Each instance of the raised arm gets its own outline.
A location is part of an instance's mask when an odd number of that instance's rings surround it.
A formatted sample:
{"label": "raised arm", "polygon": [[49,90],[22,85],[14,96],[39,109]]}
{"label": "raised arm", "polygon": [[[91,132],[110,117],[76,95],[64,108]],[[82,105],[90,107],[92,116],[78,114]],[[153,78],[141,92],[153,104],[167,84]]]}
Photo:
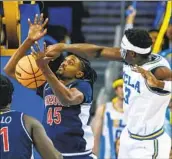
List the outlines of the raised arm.
{"label": "raised arm", "polygon": [[61,159],[63,158],[61,154],[57,151],[53,145],[52,141],[49,138],[46,133],[44,128],[43,127],[40,122],[33,118],[29,116],[24,115],[24,119],[26,128],[28,131],[31,137],[32,137],[33,143],[36,149],[40,154],[43,159]]}
{"label": "raised arm", "polygon": [[[49,59],[45,58],[45,53],[41,52],[37,52],[32,48],[33,52],[32,55],[35,59],[38,66],[41,70],[47,81],[52,89],[54,93],[58,98],[62,105],[67,106],[76,105],[82,103],[84,99],[84,97],[83,93],[78,90],[79,89],[73,88],[67,88],[55,75],[51,70],[49,66],[48,67]],[[36,42],[36,46],[37,46],[39,50],[39,47],[37,43]]]}
{"label": "raised arm", "polygon": [[51,57],[55,59],[56,58],[60,55],[60,53],[64,51],[71,52],[78,55],[83,57],[86,58],[97,58],[102,57],[111,60],[122,61],[122,59],[120,53],[120,48],[115,48],[109,47],[99,46],[92,44],[68,44],[60,43],[58,44],[52,45],[48,47],[46,51],[46,55],[47,57]]}
{"label": "raised arm", "polygon": [[22,44],[12,56],[8,62],[5,66],[4,68],[4,72],[8,75],[16,79],[15,74],[15,69],[18,62],[24,55],[25,57],[26,52],[31,46],[34,42],[34,41],[38,40],[44,36],[46,34],[47,30],[43,30],[44,26],[47,24],[48,20],[47,18],[44,22],[43,24],[43,13],[39,18],[37,14],[36,13],[35,19],[33,25],[30,20],[31,19],[28,19],[29,27],[28,37],[26,39]]}

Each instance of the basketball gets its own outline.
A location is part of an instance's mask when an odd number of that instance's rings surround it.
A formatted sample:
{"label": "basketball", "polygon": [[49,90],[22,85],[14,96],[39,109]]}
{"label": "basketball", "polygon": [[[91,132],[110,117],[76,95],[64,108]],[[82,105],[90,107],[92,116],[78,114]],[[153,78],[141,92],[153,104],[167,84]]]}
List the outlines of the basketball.
{"label": "basketball", "polygon": [[43,75],[41,70],[38,67],[35,60],[32,55],[27,55],[29,56],[24,56],[18,63],[16,67],[15,74],[17,79],[19,83],[28,88],[32,88],[32,89],[36,88],[40,86],[46,81],[44,75]]}

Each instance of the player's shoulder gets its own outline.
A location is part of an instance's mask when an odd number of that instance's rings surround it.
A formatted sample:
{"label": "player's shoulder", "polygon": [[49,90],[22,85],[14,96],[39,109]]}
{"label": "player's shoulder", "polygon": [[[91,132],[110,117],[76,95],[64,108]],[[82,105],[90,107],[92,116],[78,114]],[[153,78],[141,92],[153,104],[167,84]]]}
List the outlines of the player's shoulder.
{"label": "player's shoulder", "polygon": [[161,67],[165,67],[170,68],[170,66],[167,60],[163,57],[161,55],[155,54],[152,53],[151,56],[152,60],[151,61],[144,64],[143,67],[148,70],[153,70],[154,68]]}
{"label": "player's shoulder", "polygon": [[84,87],[91,87],[91,84],[89,80],[82,80],[78,79],[74,81],[69,84],[68,83],[68,87],[72,87],[80,85],[81,86],[82,85]]}

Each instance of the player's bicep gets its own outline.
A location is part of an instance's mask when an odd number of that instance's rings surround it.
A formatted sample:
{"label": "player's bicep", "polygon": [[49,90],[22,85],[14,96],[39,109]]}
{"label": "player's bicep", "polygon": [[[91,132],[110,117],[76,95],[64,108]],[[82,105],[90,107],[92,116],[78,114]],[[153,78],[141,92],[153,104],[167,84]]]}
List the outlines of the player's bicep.
{"label": "player's bicep", "polygon": [[172,72],[169,68],[165,67],[159,67],[151,71],[155,76],[158,80],[172,81]]}
{"label": "player's bicep", "polygon": [[84,101],[84,97],[83,93],[79,91],[79,90],[75,88],[72,88],[70,89],[71,97],[69,100],[70,100],[70,105],[76,105],[82,103]]}

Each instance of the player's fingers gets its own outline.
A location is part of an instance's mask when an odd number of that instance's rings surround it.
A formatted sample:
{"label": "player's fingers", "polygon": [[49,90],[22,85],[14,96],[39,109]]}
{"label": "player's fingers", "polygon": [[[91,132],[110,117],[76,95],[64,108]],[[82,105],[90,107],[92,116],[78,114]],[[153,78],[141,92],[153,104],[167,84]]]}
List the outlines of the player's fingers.
{"label": "player's fingers", "polygon": [[47,29],[44,29],[42,33],[41,32],[41,37],[43,37],[46,33],[47,35]]}
{"label": "player's fingers", "polygon": [[37,41],[35,41],[35,44],[38,51],[39,53],[41,51],[40,47]]}
{"label": "player's fingers", "polygon": [[30,18],[28,18],[28,23],[30,27],[32,24]]}
{"label": "player's fingers", "polygon": [[34,24],[36,24],[38,23],[38,14],[35,15]]}
{"label": "player's fingers", "polygon": [[33,52],[31,54],[34,59],[36,60],[37,59],[37,55]]}
{"label": "player's fingers", "polygon": [[44,42],[44,53],[45,53],[47,49],[46,42]]}
{"label": "player's fingers", "polygon": [[46,27],[45,26],[48,22],[48,18],[47,17],[42,25],[42,27]]}
{"label": "player's fingers", "polygon": [[40,18],[38,23],[40,26],[43,22],[44,18],[43,17],[43,13],[41,13]]}
{"label": "player's fingers", "polygon": [[33,47],[32,45],[31,48],[32,53],[37,54],[37,53]]}
{"label": "player's fingers", "polygon": [[50,61],[54,61],[54,58],[53,57],[49,57],[45,56],[44,59],[45,60]]}

